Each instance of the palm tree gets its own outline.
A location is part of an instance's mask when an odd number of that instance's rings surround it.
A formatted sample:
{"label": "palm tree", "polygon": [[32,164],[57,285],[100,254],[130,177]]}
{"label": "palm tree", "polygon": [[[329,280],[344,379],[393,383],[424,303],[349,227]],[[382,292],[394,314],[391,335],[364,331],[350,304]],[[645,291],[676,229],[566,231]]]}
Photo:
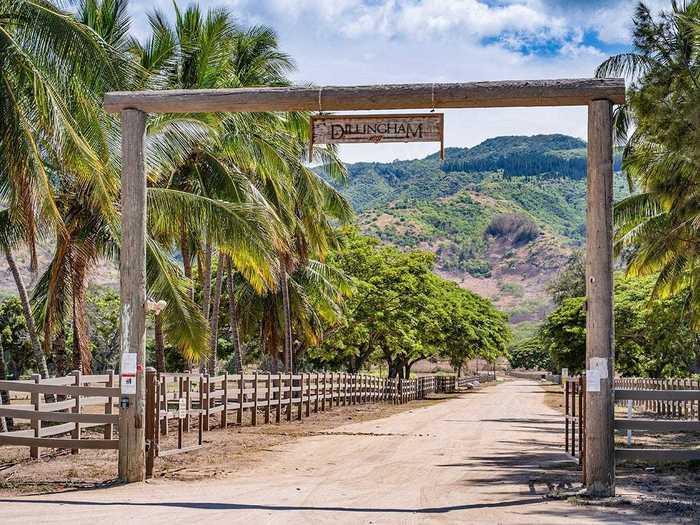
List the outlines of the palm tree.
{"label": "palm tree", "polygon": [[[171,223],[174,216],[191,231],[231,232],[237,236],[228,244],[252,256],[260,246],[259,237],[269,238],[271,226],[263,206],[249,196],[256,194],[228,175],[226,184],[239,192],[239,199],[225,202],[170,187],[153,187],[181,170],[190,168],[192,159],[212,143],[212,127],[201,119],[160,115],[149,119],[147,127],[146,156],[147,175],[151,183],[148,194],[147,274],[149,297],[166,300],[167,306],[157,321],[157,328],[190,359],[206,353],[207,330],[205,318],[196,311],[190,292],[190,282],[170,256],[172,240],[176,236]],[[117,207],[119,187],[118,123],[103,112],[99,102],[88,111],[75,111],[77,128],[85,132],[90,144],[105,161],[85,182],[64,164],[55,175],[55,190],[60,196],[59,212],[65,227],[57,239],[57,248],[50,266],[37,285],[35,297],[44,327],[44,344],[48,346],[70,310],[73,324],[74,364],[85,371],[90,370],[90,352],[87,326],[84,317],[86,276],[99,259],[117,260],[119,249],[119,211]],[[123,2],[83,3],[78,16],[87,23],[95,23],[94,32],[107,31],[103,38],[124,50],[133,45],[125,39],[128,21],[118,19],[126,16]],[[142,82],[147,76],[138,70],[123,78],[124,82]],[[100,95],[108,86],[97,79],[91,88]],[[210,175],[213,184],[220,182],[213,173],[199,174],[203,179]],[[158,344],[162,346],[162,334],[158,333]]]}
{"label": "palm tree", "polygon": [[618,140],[624,145],[623,169],[632,185],[640,190],[615,206],[615,247],[627,258],[629,275],[658,274],[654,294],[661,296],[687,291],[689,306],[696,319],[700,320],[700,274],[697,267],[700,257],[700,194],[698,190],[700,163],[697,147],[700,142],[700,126],[697,119],[697,108],[700,104],[700,1],[678,3],[673,1],[670,11],[654,16],[644,4],[639,3],[634,16],[634,51],[609,58],[596,70],[599,76],[626,75],[630,83],[626,104],[617,109],[615,116]]}
{"label": "palm tree", "polygon": [[[192,276],[192,260],[195,256],[202,288],[201,311],[211,328],[209,369],[215,367],[219,311],[224,268],[228,261],[261,291],[275,284],[274,252],[285,249],[286,234],[274,211],[255,184],[250,172],[261,173],[280,166],[275,153],[276,146],[266,137],[269,118],[255,115],[241,115],[225,117],[218,115],[200,115],[189,119],[209,129],[209,139],[191,150],[169,174],[157,181],[158,191],[191,195],[225,207],[240,205],[259,212],[260,221],[250,220],[248,231],[240,228],[203,228],[198,225],[190,227],[187,209],[182,210],[182,218],[169,224],[168,237],[180,250],[186,275]],[[148,16],[153,34],[145,44],[133,42],[132,49],[142,66],[150,74],[145,84],[158,88],[209,88],[239,86],[242,76],[235,70],[241,62],[233,51],[239,33],[226,10],[212,10],[202,14],[197,6],[190,6],[183,12],[175,5],[176,17],[172,27],[158,11]],[[219,260],[217,272],[212,292],[212,260]]]}
{"label": "palm tree", "polygon": [[[127,67],[110,46],[75,18],[49,1],[37,0],[0,0],[0,120],[3,124],[0,130],[0,200],[8,206],[8,216],[2,226],[22,223],[22,240],[29,247],[32,271],[36,271],[36,243],[39,230],[48,226],[63,236],[64,226],[57,205],[51,178],[52,167],[65,163],[76,178],[85,181],[91,171],[101,167],[101,162],[79,129],[75,113],[89,112],[93,102],[92,95],[83,88],[98,79],[106,85],[112,85],[126,73]],[[16,273],[16,279],[40,374],[46,377],[48,373],[27,299],[26,289]],[[11,244],[3,244],[8,263],[12,268]],[[77,91],[82,97],[74,97]]]}

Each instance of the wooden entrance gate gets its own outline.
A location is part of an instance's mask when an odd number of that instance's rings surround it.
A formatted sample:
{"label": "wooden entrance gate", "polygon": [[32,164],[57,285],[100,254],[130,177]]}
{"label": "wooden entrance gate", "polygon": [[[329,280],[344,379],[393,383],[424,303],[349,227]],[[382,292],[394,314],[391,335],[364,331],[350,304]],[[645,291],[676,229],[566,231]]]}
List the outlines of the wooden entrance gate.
{"label": "wooden entrance gate", "polygon": [[120,422],[120,431],[125,438],[120,441],[119,476],[128,481],[139,481],[145,478],[145,435],[143,427],[145,392],[145,282],[146,177],[144,158],[146,113],[253,112],[326,111],[554,106],[586,106],[588,110],[586,285],[587,297],[586,370],[595,369],[601,378],[586,398],[586,477],[588,494],[594,496],[614,496],[613,387],[612,226],[612,107],[625,101],[624,79],[560,79],[487,82],[358,86],[247,88],[216,90],[181,90],[107,93],[103,102],[108,112],[122,112],[122,183],[121,187],[122,237],[120,260],[122,352],[135,354],[137,362],[136,389]]}

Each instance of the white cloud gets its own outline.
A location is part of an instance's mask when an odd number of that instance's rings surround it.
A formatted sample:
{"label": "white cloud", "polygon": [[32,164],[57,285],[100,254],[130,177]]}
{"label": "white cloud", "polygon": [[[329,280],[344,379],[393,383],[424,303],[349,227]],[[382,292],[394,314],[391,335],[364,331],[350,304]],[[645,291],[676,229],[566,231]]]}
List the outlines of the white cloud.
{"label": "white cloud", "polygon": [[482,0],[384,0],[368,3],[357,0],[270,0],[265,4],[269,11],[297,19],[306,15],[314,16],[318,21],[329,22],[343,34],[350,37],[361,37],[372,35],[390,38],[402,36],[420,40],[456,31],[462,36],[476,39],[498,35],[503,32],[520,32],[546,34],[552,37],[563,38],[567,32],[565,20],[559,17],[554,17],[523,3],[491,5]]}
{"label": "white cloud", "polygon": [[[202,8],[229,7],[242,24],[262,23],[270,25],[280,33],[281,47],[295,58],[299,68],[292,79],[297,82],[312,82],[318,85],[429,82],[450,82],[509,79],[590,77],[604,56],[585,36],[592,31],[597,32],[599,41],[619,43],[629,38],[629,28],[634,1],[585,0],[212,0],[199,0]],[[446,110],[446,145],[451,146],[470,146],[492,136],[514,134],[563,133],[586,138],[586,116],[584,108],[528,108],[522,109]],[[435,144],[349,145],[341,149],[342,157],[350,162],[420,157],[436,151]],[[132,0],[131,11],[139,15],[140,34],[145,34],[142,13],[151,8]],[[538,44],[551,46],[543,53],[521,51]],[[156,0],[167,12],[171,0]]]}

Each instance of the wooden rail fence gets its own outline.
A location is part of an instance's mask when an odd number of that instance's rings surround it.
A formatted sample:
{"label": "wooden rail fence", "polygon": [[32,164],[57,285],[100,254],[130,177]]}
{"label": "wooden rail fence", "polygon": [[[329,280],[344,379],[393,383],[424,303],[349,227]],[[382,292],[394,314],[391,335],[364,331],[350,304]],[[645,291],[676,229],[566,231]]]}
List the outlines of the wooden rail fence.
{"label": "wooden rail fence", "polygon": [[[693,418],[700,419],[700,405],[697,399],[680,400],[676,399],[650,399],[637,399],[631,400],[634,411],[639,411],[655,413],[656,417],[675,418]],[[685,378],[656,379],[651,378],[616,378],[615,383],[615,389],[657,391],[700,390],[700,380]],[[616,397],[616,405],[626,406],[628,400]]]}
{"label": "wooden rail fence", "polygon": [[[388,379],[369,375],[327,372],[288,374],[253,373],[212,375],[193,373],[171,373],[159,374],[148,368],[146,382],[146,403],[147,467],[152,473],[153,459],[198,448],[203,444],[203,433],[217,427],[224,428],[231,422],[254,425],[303,419],[311,414],[342,406],[381,402],[402,404],[440,392],[453,392],[476,381],[485,382],[495,379],[490,375],[464,377],[444,376],[427,376],[414,379]],[[80,448],[118,449],[119,398],[120,394],[118,375],[111,371],[102,375],[82,375],[78,371],[67,377],[44,379],[35,374],[31,380],[0,381],[0,390],[8,391],[15,400],[11,405],[0,405],[0,418],[14,423],[6,432],[0,424],[0,445],[28,446],[31,458],[39,458],[41,448],[70,449],[76,454]],[[177,432],[177,439],[170,449],[166,449],[166,440],[161,438],[171,432]]]}
{"label": "wooden rail fence", "polygon": [[[623,418],[616,417],[614,421],[615,430],[628,432],[628,445],[632,441],[631,436],[633,432],[671,433],[700,432],[700,385],[698,381],[685,378],[659,379],[640,378],[617,378],[615,382],[615,403],[628,407],[627,417]],[[616,460],[624,460],[656,462],[700,460],[700,448],[645,448],[619,447],[615,449]]]}
{"label": "wooden rail fence", "polygon": [[[700,432],[700,383],[696,380],[680,378],[665,379],[643,378],[616,378],[614,384],[614,397],[616,405],[628,407],[626,417],[614,417],[614,430],[628,432],[628,443],[631,443],[631,432],[673,433],[692,432]],[[579,459],[579,463],[585,460],[585,375],[570,377],[564,387],[565,421],[565,451]],[[615,448],[616,461],[626,460],[652,462],[700,460],[700,448],[642,448],[629,446]]]}
{"label": "wooden rail fence", "polygon": [[[34,375],[30,381],[0,381],[0,390],[18,393],[29,397],[28,403],[0,405],[0,418],[11,419],[15,424],[19,421],[29,421],[30,429],[9,430],[0,434],[0,445],[29,446],[31,458],[39,458],[41,448],[58,448],[71,449],[73,453],[78,453],[79,449],[118,449],[118,439],[114,439],[114,429],[119,417],[116,411],[115,402],[120,394],[116,375],[111,372],[101,375],[83,375],[78,371],[69,376],[58,378],[43,379],[38,375]],[[94,427],[103,427],[103,431],[97,439],[92,431],[88,436],[84,431]]]}
{"label": "wooden rail fence", "polygon": [[[146,414],[147,476],[152,476],[155,458],[195,449],[202,445],[202,432],[212,430],[216,421],[216,427],[225,428],[229,421],[255,426],[274,422],[302,420],[314,413],[330,410],[334,407],[381,402],[400,404],[424,398],[433,392],[454,392],[461,382],[453,377],[430,376],[413,379],[389,379],[369,375],[327,372],[292,374],[249,373],[212,376],[205,374],[157,374],[150,368],[147,374]],[[177,448],[166,450],[161,446],[161,435],[168,435],[172,419],[177,419]],[[197,422],[198,437],[195,445],[184,445],[184,434],[190,431],[194,417]]]}
{"label": "wooden rail fence", "polygon": [[564,383],[565,432],[565,452],[575,457],[579,461],[579,466],[583,471],[583,464],[585,460],[585,375],[569,377]]}

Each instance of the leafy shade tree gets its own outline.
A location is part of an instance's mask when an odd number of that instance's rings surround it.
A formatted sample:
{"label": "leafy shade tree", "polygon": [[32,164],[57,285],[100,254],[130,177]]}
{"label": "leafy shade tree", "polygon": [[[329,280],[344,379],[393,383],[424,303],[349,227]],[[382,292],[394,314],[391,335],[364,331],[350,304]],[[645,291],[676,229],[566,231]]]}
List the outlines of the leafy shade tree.
{"label": "leafy shade tree", "polygon": [[547,290],[556,305],[560,305],[567,299],[575,297],[582,297],[586,296],[585,256],[584,252],[579,250],[573,253],[567,262],[553,281],[547,286]]}
{"label": "leafy shade tree", "polygon": [[419,251],[403,252],[391,247],[380,247],[376,239],[359,235],[355,230],[344,230],[342,246],[329,256],[329,263],[339,268],[353,279],[355,291],[344,305],[344,315],[339,322],[326,328],[322,345],[311,350],[311,357],[322,365],[357,372],[375,358],[387,362],[390,377],[408,377],[414,362],[439,354],[450,357],[458,369],[466,359],[477,355],[493,357],[504,352],[509,336],[504,316],[496,311],[489,302],[440,278],[432,273],[434,259],[432,254]]}
{"label": "leafy shade tree", "polygon": [[[616,372],[626,376],[660,377],[689,375],[700,370],[700,341],[695,332],[692,321],[684,307],[687,297],[682,294],[671,298],[658,298],[654,296],[655,276],[643,278],[626,278],[617,276],[614,284]],[[584,369],[585,357],[586,318],[584,297],[567,298],[546,319],[538,336],[550,353],[556,369],[567,367],[572,371],[579,372]]]}
{"label": "leafy shade tree", "polygon": [[627,102],[615,112],[617,139],[624,144],[623,168],[629,180],[639,191],[615,205],[615,248],[627,259],[627,274],[631,276],[655,276],[654,297],[660,298],[678,295],[686,298],[688,307],[696,322],[700,323],[700,228],[700,157],[697,152],[700,141],[700,121],[697,116],[700,105],[700,4],[697,0],[678,2],[673,0],[669,9],[656,15],[644,4],[640,3],[634,15],[634,47],[631,52],[613,56],[601,64],[596,72],[600,76],[626,76],[628,80]]}
{"label": "leafy shade tree", "polygon": [[533,370],[538,369],[555,372],[556,368],[549,351],[548,351],[543,342],[539,337],[535,336],[521,341],[509,349],[508,354],[508,360],[513,368]]}
{"label": "leafy shade tree", "polygon": [[451,281],[441,280],[441,300],[444,306],[441,312],[440,329],[441,339],[439,354],[449,359],[452,366],[459,376],[465,363],[468,359],[481,358],[493,363],[499,357],[503,355],[512,338],[506,315],[496,310],[490,301],[458,286]]}

